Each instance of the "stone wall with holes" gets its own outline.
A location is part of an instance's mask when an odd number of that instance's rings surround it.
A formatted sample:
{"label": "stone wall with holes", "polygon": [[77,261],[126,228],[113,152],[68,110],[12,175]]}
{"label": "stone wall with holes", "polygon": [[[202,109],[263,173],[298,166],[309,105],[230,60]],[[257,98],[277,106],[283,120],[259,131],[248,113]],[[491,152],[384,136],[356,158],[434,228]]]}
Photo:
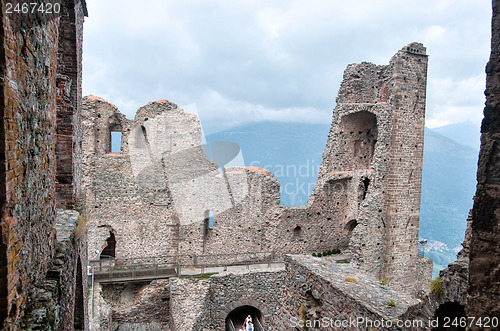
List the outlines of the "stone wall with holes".
{"label": "stone wall with holes", "polygon": [[[240,253],[255,253],[282,256],[287,253],[312,253],[339,248],[350,253],[353,263],[380,278],[387,278],[393,286],[415,293],[421,285],[409,287],[405,284],[416,284],[417,275],[429,275],[429,263],[417,263],[417,246],[423,142],[427,57],[422,44],[412,43],[396,53],[388,65],[382,66],[366,63],[348,65],[334,111],[332,124],[316,186],[307,205],[299,208],[286,208],[279,205],[279,184],[273,174],[260,168],[250,167],[223,168],[229,147],[222,145],[222,154],[216,155],[202,144],[201,127],[198,118],[166,100],[151,102],[138,110],[134,120],[128,120],[113,105],[98,97],[85,97],[83,109],[84,188],[91,221],[89,252],[91,259],[98,259],[112,232],[116,240],[116,258],[171,255],[183,256],[188,261],[202,261],[203,255],[218,256]],[[110,153],[111,131],[121,131],[121,153]],[[213,224],[209,214],[214,213]]]}
{"label": "stone wall with holes", "polygon": [[160,280],[151,282],[139,283],[101,284],[96,284],[95,290],[100,294],[96,297],[99,303],[95,308],[93,330],[170,330],[170,280]]}
{"label": "stone wall with holes", "polygon": [[[183,256],[220,255],[239,253],[258,253],[278,256],[287,253],[310,253],[339,248],[347,249],[350,232],[348,228],[357,214],[359,196],[366,194],[364,187],[360,192],[359,182],[362,176],[370,176],[370,169],[343,176],[331,175],[320,183],[324,188],[313,197],[307,208],[285,208],[279,205],[279,183],[270,171],[253,167],[232,167],[222,170],[205,155],[201,141],[201,128],[197,118],[167,101],[152,102],[140,109],[133,121],[127,119],[111,104],[98,97],[88,96],[83,101],[83,122],[84,176],[82,186],[86,193],[86,205],[90,216],[89,255],[91,259],[98,259],[112,233],[116,239],[115,257],[122,259],[145,256],[179,255]],[[110,133],[114,130],[121,130],[121,153],[110,153]],[[208,213],[214,212],[213,224],[209,224]]]}
{"label": "stone wall with holes", "polygon": [[[0,50],[0,103],[2,108],[0,126],[0,203],[1,207],[0,236],[0,329],[18,330],[31,313],[32,300],[47,283],[57,254],[58,244],[56,237],[56,206],[73,207],[78,197],[79,167],[79,137],[78,133],[79,105],[83,19],[86,14],[85,0],[62,2],[59,14],[35,13],[24,14],[16,12],[10,1],[1,1]],[[73,321],[74,286],[61,296],[69,300],[64,304],[68,311],[61,311],[60,318]],[[75,259],[68,262],[68,270],[72,270],[67,279],[61,281],[67,285],[74,283]],[[48,329],[52,325],[43,317],[38,324]],[[63,178],[69,189],[59,190]],[[68,141],[64,148],[57,148],[62,140]],[[46,6],[50,1],[38,1],[37,4]],[[68,95],[76,96],[67,100]]]}
{"label": "stone wall with holes", "polygon": [[[417,247],[420,198],[426,87],[427,56],[421,43],[412,43],[398,51],[387,66],[378,66],[370,63],[352,64],[346,69],[334,112],[333,121],[318,178],[318,182],[327,181],[331,177],[349,181],[359,188],[357,197],[349,200],[354,206],[345,213],[346,221],[356,220],[357,225],[353,230],[349,246],[354,263],[373,274],[391,281],[392,285],[415,293],[416,289],[409,289],[407,284],[415,284],[417,273]],[[418,263],[419,267],[428,268],[428,263]],[[318,186],[313,195],[322,187]],[[351,189],[349,194],[357,193]]]}

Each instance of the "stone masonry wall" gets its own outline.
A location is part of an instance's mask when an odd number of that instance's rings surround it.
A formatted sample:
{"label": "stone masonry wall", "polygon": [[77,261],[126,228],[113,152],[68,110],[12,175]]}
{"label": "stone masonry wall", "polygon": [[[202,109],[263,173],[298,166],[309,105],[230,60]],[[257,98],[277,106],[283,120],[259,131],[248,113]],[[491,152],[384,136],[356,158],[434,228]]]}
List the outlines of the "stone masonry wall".
{"label": "stone masonry wall", "polygon": [[208,294],[200,317],[192,330],[223,330],[226,326],[226,319],[231,312],[238,307],[249,306],[258,309],[262,315],[261,323],[265,330],[278,330],[280,325],[278,316],[279,310],[282,305],[282,299],[285,292],[285,273],[281,270],[270,268],[268,270],[254,271],[241,271],[234,273],[228,272],[212,276],[209,280]]}
{"label": "stone masonry wall", "polygon": [[[428,317],[424,314],[417,315],[412,312],[420,306],[419,301],[402,292],[380,284],[379,279],[348,264],[337,263],[330,257],[316,258],[311,256],[287,256],[283,301],[279,315],[279,324],[274,327],[278,330],[296,330],[304,322],[309,329],[320,330],[429,330]],[[387,306],[392,300],[394,307]],[[303,305],[304,313],[299,312]],[[349,277],[355,281],[348,281]]]}
{"label": "stone masonry wall", "polygon": [[81,85],[83,33],[83,20],[86,13],[86,4],[81,1],[63,1],[60,18],[59,35],[57,59],[57,76],[56,80],[57,88],[56,102],[57,106],[56,131],[57,136],[56,147],[56,162],[57,172],[56,181],[57,207],[70,209],[74,207],[77,199],[80,195],[81,161],[81,143],[82,136],[81,125]]}
{"label": "stone masonry wall", "polygon": [[[416,279],[417,248],[423,144],[427,58],[424,47],[418,43],[412,43],[400,50],[391,60],[388,66],[379,66],[367,63],[349,65],[344,74],[344,79],[339,92],[331,129],[318,176],[318,183],[332,178],[334,185],[341,189],[339,180],[353,181],[358,190],[357,200],[352,198],[348,201],[354,205],[345,216],[344,222],[355,220],[357,225],[353,228],[349,247],[355,263],[365,270],[388,280],[393,287],[408,288],[407,283],[414,284]],[[319,190],[319,184],[314,191]]]}
{"label": "stone masonry wall", "polygon": [[87,263],[87,251],[83,217],[77,211],[58,209],[56,223],[57,241],[54,259],[50,262],[47,276],[38,280],[30,294],[21,325],[22,329],[55,330],[83,330],[88,329],[87,299],[88,277],[86,277]]}
{"label": "stone masonry wall", "polygon": [[[7,13],[7,1],[1,1],[0,48],[0,101],[1,105],[0,138],[0,196],[1,200],[0,243],[0,328],[5,327],[10,330],[19,330],[23,316],[31,313],[26,310],[39,287],[43,285],[56,253],[56,179],[58,175],[56,143],[58,139],[56,128],[57,118],[67,116],[58,112],[57,99],[61,90],[58,86],[58,53],[67,53],[60,41],[62,30],[66,29],[66,24],[73,24],[80,35],[74,43],[76,50],[80,48],[85,1],[64,1],[64,5],[72,12],[70,22],[63,20],[60,15]],[[80,64],[75,67],[76,78],[80,76]],[[49,3],[43,0],[36,3]]]}
{"label": "stone masonry wall", "polygon": [[[14,324],[18,321],[26,301],[29,287],[45,274],[54,251],[55,227],[55,211],[53,197],[55,193],[55,156],[54,152],[55,138],[55,90],[58,31],[58,19],[43,23],[42,17],[33,17],[31,22],[27,17],[16,17],[12,15],[2,14],[2,21],[4,57],[2,59],[3,74],[2,123],[3,135],[0,148],[5,166],[2,172],[2,187],[5,191],[2,201],[2,237],[3,247],[0,252],[2,256],[1,304],[0,323]],[[2,1],[2,11],[5,13],[5,1]],[[32,29],[23,27],[27,23]]]}

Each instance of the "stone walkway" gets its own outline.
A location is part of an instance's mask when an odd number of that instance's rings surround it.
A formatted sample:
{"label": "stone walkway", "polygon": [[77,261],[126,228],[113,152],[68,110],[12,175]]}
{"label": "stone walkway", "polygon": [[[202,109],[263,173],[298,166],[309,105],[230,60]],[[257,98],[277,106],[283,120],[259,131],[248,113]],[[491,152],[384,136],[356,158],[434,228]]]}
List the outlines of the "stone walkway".
{"label": "stone walkway", "polygon": [[229,266],[221,267],[199,268],[190,267],[188,268],[182,268],[181,273],[182,276],[189,275],[194,275],[215,273],[230,272],[238,272],[248,270],[258,270],[271,268],[275,269],[275,268],[283,270],[285,269],[285,264],[282,262],[278,263],[260,263],[245,265]]}

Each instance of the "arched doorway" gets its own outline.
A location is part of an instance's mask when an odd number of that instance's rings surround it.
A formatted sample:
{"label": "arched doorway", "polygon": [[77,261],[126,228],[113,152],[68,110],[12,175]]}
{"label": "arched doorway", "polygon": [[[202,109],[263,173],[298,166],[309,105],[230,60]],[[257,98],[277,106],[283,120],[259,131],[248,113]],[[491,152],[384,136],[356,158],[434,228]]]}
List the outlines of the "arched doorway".
{"label": "arched doorway", "polygon": [[354,230],[358,224],[357,220],[353,219],[346,223],[346,224],[343,229],[343,238],[340,245],[341,247],[339,248],[347,249]]}
{"label": "arched doorway", "polygon": [[262,314],[260,310],[252,306],[248,305],[244,305],[236,308],[230,312],[226,318],[226,328],[225,326],[226,331],[240,330],[247,316],[251,315],[254,326],[254,330],[257,331],[263,330],[262,327]]}
{"label": "arched doorway", "polygon": [[[452,325],[452,323],[455,319],[459,320],[464,318],[467,319],[465,312],[465,307],[459,303],[453,302],[448,302],[441,304],[435,312],[433,320],[439,320],[439,326],[432,329],[435,330],[445,330],[449,331],[466,330],[466,328]],[[444,324],[447,321],[449,322],[446,328]]]}
{"label": "arched doorway", "polygon": [[357,220],[350,220],[344,227],[344,234],[345,234],[349,237],[350,237],[355,227],[358,225]]}

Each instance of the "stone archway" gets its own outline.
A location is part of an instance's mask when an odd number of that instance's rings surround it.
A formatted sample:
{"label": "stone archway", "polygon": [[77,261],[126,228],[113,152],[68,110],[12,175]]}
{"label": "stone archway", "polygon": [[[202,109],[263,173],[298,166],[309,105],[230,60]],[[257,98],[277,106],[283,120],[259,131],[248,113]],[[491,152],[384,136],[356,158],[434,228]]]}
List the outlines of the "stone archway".
{"label": "stone archway", "polygon": [[261,326],[263,314],[259,309],[253,306],[249,305],[244,305],[236,308],[231,311],[227,316],[225,320],[225,330],[229,331],[234,329],[235,330],[240,330],[246,318],[250,315],[252,319],[254,326],[255,331],[262,330]]}
{"label": "stone archway", "polygon": [[343,229],[343,237],[345,238],[344,241],[343,247],[344,249],[349,247],[350,239],[351,241],[352,234],[354,230],[357,226],[358,224],[357,220],[353,219],[346,223],[346,224]]}
{"label": "stone archway", "polygon": [[218,329],[222,329],[226,330],[226,325],[227,317],[234,311],[241,307],[252,307],[260,312],[259,320],[264,330],[270,321],[268,320],[269,316],[269,311],[267,306],[261,302],[254,300],[238,300],[229,303],[226,305],[219,307],[222,309],[218,313],[216,318],[218,321]]}

